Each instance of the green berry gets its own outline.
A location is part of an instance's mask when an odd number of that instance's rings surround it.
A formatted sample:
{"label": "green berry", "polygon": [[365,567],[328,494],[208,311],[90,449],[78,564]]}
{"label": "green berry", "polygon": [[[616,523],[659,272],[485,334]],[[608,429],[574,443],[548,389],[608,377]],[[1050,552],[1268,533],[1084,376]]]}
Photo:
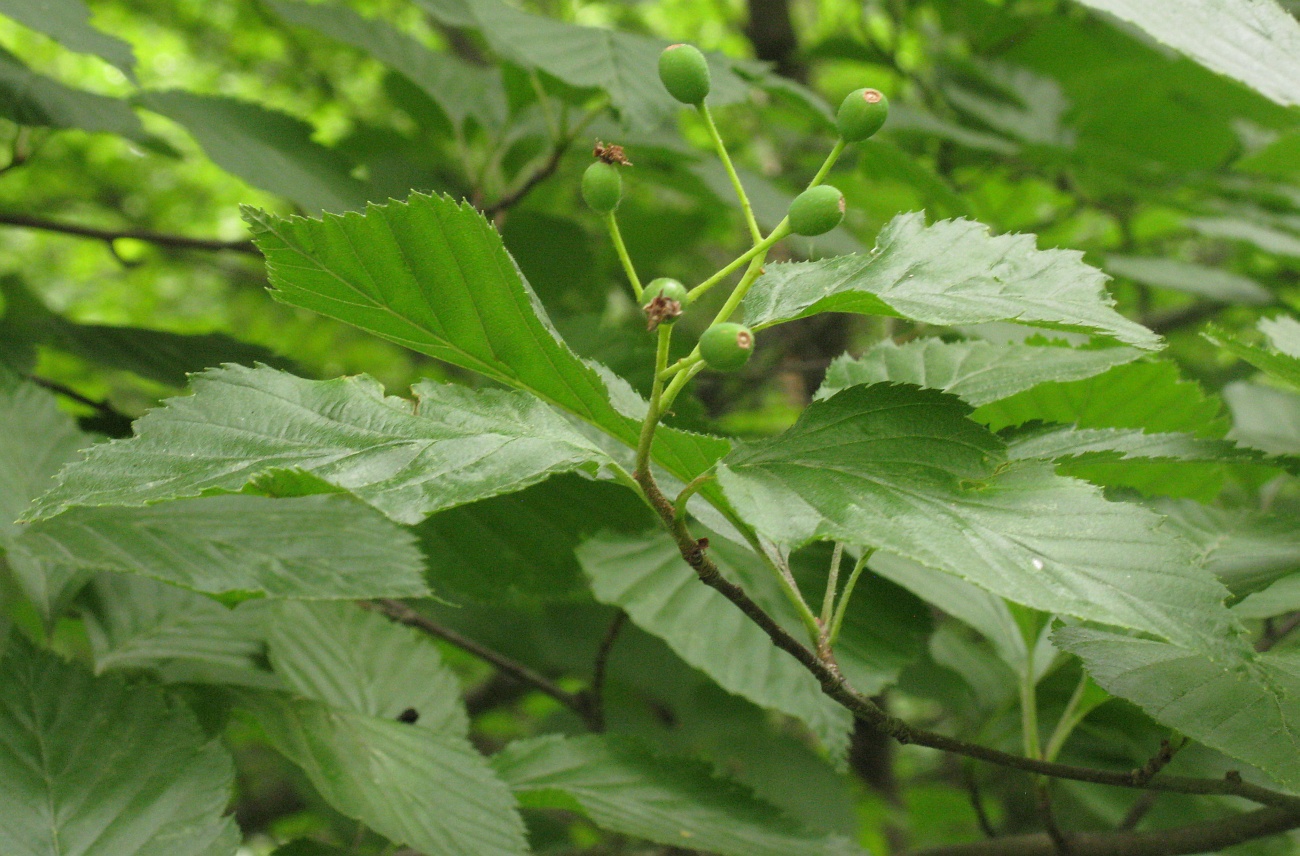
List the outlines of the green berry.
{"label": "green berry", "polygon": [[888,114],[889,107],[887,98],[878,90],[870,88],[863,88],[850,93],[843,101],[838,111],[836,122],[841,138],[847,142],[859,142],[873,136],[884,124]]}
{"label": "green berry", "polygon": [[744,365],[748,360],[753,350],[755,338],[751,330],[738,323],[724,322],[712,326],[706,330],[699,340],[700,353],[709,367],[722,371],[733,371]]}
{"label": "green berry", "polygon": [[676,100],[689,105],[701,105],[710,90],[710,71],[704,55],[695,47],[687,44],[676,44],[668,47],[661,53],[658,64],[660,78],[665,88]]}
{"label": "green berry", "polygon": [[792,202],[788,210],[788,215],[791,231],[796,234],[807,236],[821,235],[836,227],[843,219],[845,211],[845,200],[842,193],[836,188],[828,185],[819,185],[803,192]]}
{"label": "green berry", "polygon": [[602,161],[595,161],[587,168],[582,179],[582,194],[589,207],[601,214],[611,213],[618,207],[622,194],[622,180],[617,167]]}
{"label": "green berry", "polygon": [[687,289],[681,282],[675,279],[666,277],[659,277],[648,283],[643,293],[643,304],[649,304],[657,297],[662,296],[669,300],[685,303],[687,298]]}

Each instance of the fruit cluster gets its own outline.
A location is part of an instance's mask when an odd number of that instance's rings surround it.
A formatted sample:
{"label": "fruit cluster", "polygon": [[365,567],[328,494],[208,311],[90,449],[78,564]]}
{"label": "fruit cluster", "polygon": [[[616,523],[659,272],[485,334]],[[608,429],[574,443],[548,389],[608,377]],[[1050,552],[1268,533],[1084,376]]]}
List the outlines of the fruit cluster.
{"label": "fruit cluster", "polygon": [[[757,241],[749,256],[755,256],[785,233],[814,237],[830,231],[842,222],[846,209],[845,197],[836,187],[815,182],[791,202],[785,220],[761,243],[747,201],[714,128],[705,101],[711,90],[711,74],[708,60],[701,51],[689,44],[675,44],[663,49],[658,62],[659,77],[665,89],[674,99],[701,111],[744,205]],[[673,322],[693,299],[691,291],[675,279],[656,278],[642,291],[624,251],[614,218],[623,190],[620,166],[627,164],[620,147],[597,144],[597,158],[584,173],[581,186],[583,198],[594,211],[605,216],[646,315],[650,331]],[[887,97],[874,88],[861,88],[847,95],[837,111],[836,124],[840,140],[828,163],[828,168],[845,144],[867,140],[885,124],[889,109]],[[704,333],[698,342],[697,357],[714,370],[732,371],[744,366],[753,352],[755,334],[745,326],[725,320],[728,309]],[[612,149],[617,150],[617,159],[601,155]],[[696,289],[712,285],[712,279]]]}

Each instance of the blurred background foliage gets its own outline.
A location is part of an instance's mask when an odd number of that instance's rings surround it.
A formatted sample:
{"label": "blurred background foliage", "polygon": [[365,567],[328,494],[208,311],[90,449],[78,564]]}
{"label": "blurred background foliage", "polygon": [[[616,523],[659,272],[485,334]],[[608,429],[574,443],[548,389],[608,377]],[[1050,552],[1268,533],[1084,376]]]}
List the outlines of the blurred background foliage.
{"label": "blurred background foliage", "polygon": [[[224,360],[276,362],[313,377],[369,372],[398,394],[420,377],[474,379],[360,332],[267,299],[262,261],[246,242],[239,204],[313,216],[424,191],[464,196],[487,211],[568,342],[647,388],[650,344],[599,220],[582,206],[577,187],[595,139],[624,145],[633,164],[619,217],[641,275],[698,281],[746,248],[739,212],[696,116],[665,105],[648,63],[664,40],[689,40],[716,54],[732,96],[714,111],[765,225],[773,225],[835,139],[828,108],[860,85],[883,89],[894,107],[884,132],[846,155],[832,177],[851,204],[845,225],[823,238],[789,241],[788,251],[809,257],[866,250],[894,214],[923,209],[931,220],[968,216],[996,232],[1036,232],[1039,247],[1076,250],[1108,274],[1120,310],[1166,337],[1181,378],[1202,384],[1200,419],[1264,449],[1300,453],[1300,408],[1201,335],[1208,322],[1250,338],[1259,319],[1300,309],[1300,115],[1158,44],[1131,27],[1066,0],[664,0],[660,2],[539,0],[510,7],[483,0],[347,0],[345,7],[275,0],[89,0],[98,39],[75,43],[78,22],[32,15],[24,0],[0,1],[0,358],[51,387],[89,425],[109,435],[184,384],[184,373]],[[812,827],[853,832],[883,851],[889,838],[923,846],[980,834],[962,764],[901,751],[893,765],[880,763],[888,748],[860,735],[851,758],[857,777],[841,777],[786,726],[710,684],[646,634],[629,630],[610,667],[638,675],[611,692],[655,692],[664,717],[624,726],[706,754]],[[701,380],[699,402],[679,406],[680,421],[750,435],[788,426],[834,359],[883,340],[949,334],[895,319],[823,316],[773,329],[743,373]],[[923,653],[913,644],[892,702],[924,719],[944,708],[981,740],[1015,743],[1014,682],[1001,661],[946,624]],[[540,605],[522,596],[516,606],[462,607],[453,620],[509,653],[560,671],[585,669],[609,616],[583,602]],[[337,832],[352,828],[251,735],[233,735],[242,744],[239,817],[255,851],[324,829],[362,853],[373,843]],[[493,680],[469,658],[448,653],[468,682],[478,741],[488,748],[568,713]],[[1081,757],[1141,757],[1161,732],[1131,707],[1113,702],[1088,721]],[[624,852],[583,823],[531,817],[535,839],[559,852]],[[1066,782],[1063,812],[1078,824],[1120,821],[1128,807],[1121,794]],[[1243,467],[1202,497],[1228,510],[1288,500]],[[1008,831],[1033,826],[1023,782],[1006,776],[988,783],[991,822]],[[1214,800],[1170,796],[1150,811],[1150,822],[1181,820]],[[1046,679],[1044,705],[1063,704],[1078,679],[1067,669]],[[549,22],[561,27],[548,54],[515,36]],[[1224,761],[1207,751],[1179,762],[1209,773]],[[426,550],[457,549],[449,535],[428,534]],[[1277,839],[1239,852],[1289,853]],[[927,611],[899,590],[899,610]],[[177,236],[226,246],[182,247]],[[566,25],[615,29],[617,39]]]}

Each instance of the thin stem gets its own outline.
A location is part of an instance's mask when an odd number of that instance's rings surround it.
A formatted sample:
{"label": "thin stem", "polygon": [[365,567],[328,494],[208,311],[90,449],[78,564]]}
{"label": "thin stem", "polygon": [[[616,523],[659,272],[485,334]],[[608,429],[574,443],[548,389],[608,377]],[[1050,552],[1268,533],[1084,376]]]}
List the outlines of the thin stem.
{"label": "thin stem", "polygon": [[844,139],[838,139],[837,141],[819,169],[809,183],[809,188],[819,185],[829,173],[843,152],[846,145]]}
{"label": "thin stem", "polygon": [[696,352],[691,355],[697,358],[695,362],[675,375],[664,391],[660,406],[661,412],[668,412],[671,408],[672,403],[685,385],[705,368],[705,364]]}
{"label": "thin stem", "polygon": [[757,222],[750,202],[714,122],[707,104],[700,102],[699,111],[702,116],[715,148],[732,184],[739,201],[752,238],[755,243],[761,242],[763,237]]}
{"label": "thin stem", "polygon": [[606,681],[608,661],[615,643],[627,621],[627,614],[620,609],[612,620],[601,643],[594,663],[592,683],[586,695],[589,712],[593,720],[598,726],[595,730],[604,732],[605,728],[604,701],[604,686]]}
{"label": "thin stem", "polygon": [[398,600],[382,598],[369,602],[361,602],[362,606],[379,611],[391,619],[441,639],[486,661],[505,673],[553,698],[579,715],[592,730],[597,730],[598,723],[593,719],[591,710],[583,697],[566,691],[533,669],[508,657],[433,620]]}
{"label": "thin stem", "polygon": [[558,145],[562,138],[562,132],[557,122],[549,97],[546,93],[536,69],[532,69],[529,73],[531,83],[538,100],[548,132],[553,142]]}
{"label": "thin stem", "polygon": [[832,619],[828,640],[828,644],[833,647],[839,636],[852,593],[869,559],[874,552],[874,548],[864,551],[856,563],[847,581]]}
{"label": "thin stem", "polygon": [[694,353],[680,359],[662,372],[661,377],[665,380],[669,380],[672,376],[701,362],[702,358],[697,354]]}
{"label": "thin stem", "polygon": [[1038,728],[1037,695],[1033,661],[1033,649],[1029,648],[1019,682],[1022,736],[1025,755],[1034,760],[1042,759],[1041,739]]}
{"label": "thin stem", "polygon": [[680,553],[703,583],[719,591],[767,634],[774,645],[792,656],[818,680],[823,692],[854,714],[856,718],[903,743],[919,745],[1012,769],[1076,781],[1120,787],[1202,795],[1234,795],[1265,805],[1283,808],[1300,823],[1300,798],[1246,782],[1238,775],[1229,774],[1219,779],[1163,776],[1144,782],[1131,771],[1116,771],[1077,766],[1027,758],[911,725],[881,709],[874,701],[853,689],[833,663],[825,662],[793,636],[739,587],[724,578],[701,544],[692,537],[685,521],[674,518],[672,503],[663,494],[649,471],[635,474],[651,504],[677,542]]}
{"label": "thin stem", "polygon": [[576,126],[555,144],[546,161],[525,179],[521,185],[492,204],[482,209],[485,216],[491,219],[516,205],[539,184],[556,172],[564,155],[582,131],[604,111],[604,104],[587,112]]}
{"label": "thin stem", "polygon": [[[1271,807],[1179,827],[1146,832],[1078,832],[1071,835],[1069,841],[1071,856],[1175,856],[1215,852],[1233,845],[1300,827],[1300,811]],[[1060,851],[1047,834],[1009,836],[965,844],[939,846],[916,851],[914,856],[1053,856]]]}
{"label": "thin stem", "polygon": [[708,278],[689,290],[687,296],[688,304],[697,300],[707,291],[754,258],[758,254],[766,251],[785,235],[774,232]]}
{"label": "thin stem", "polygon": [[642,299],[643,289],[639,278],[628,253],[620,232],[614,212],[604,215],[605,221],[618,256],[638,302]]}
{"label": "thin stem", "polygon": [[[716,324],[727,320],[739,306],[751,286],[763,272],[763,266],[766,260],[767,249],[765,249],[750,260],[749,266],[739,282],[715,317],[712,323]],[[784,237],[789,231],[788,218],[782,220],[774,230],[772,234],[779,237]]]}
{"label": "thin stem", "polygon": [[104,416],[119,418],[130,421],[130,417],[125,416],[106,401],[98,401],[83,395],[64,385],[40,376],[32,375],[26,375],[27,379],[34,384],[62,396],[94,409]]}
{"label": "thin stem", "polygon": [[259,256],[259,251],[251,241],[226,241],[195,238],[136,229],[108,230],[63,223],[19,214],[0,214],[0,225],[6,225],[58,233],[110,242],[125,238],[138,240],[172,248],[220,251],[224,250]]}
{"label": "thin stem", "polygon": [[680,518],[685,516],[688,500],[704,485],[716,477],[712,467],[687,483],[674,502],[674,515]]}
{"label": "thin stem", "polygon": [[1146,791],[1137,798],[1116,828],[1120,831],[1133,831],[1141,821],[1154,806],[1160,795],[1159,791]]}
{"label": "thin stem", "polygon": [[824,594],[820,620],[823,627],[823,638],[828,638],[830,626],[832,620],[838,583],[838,579],[844,548],[842,542],[836,542],[831,559],[826,587]]}
{"label": "thin stem", "polygon": [[641,428],[634,473],[638,473],[648,470],[654,434],[661,415],[660,405],[665,383],[658,375],[666,368],[673,324],[661,324],[657,329],[658,334],[655,367],[655,376],[647,412]]}
{"label": "thin stem", "polygon": [[1043,752],[1044,759],[1051,761],[1055,760],[1074,729],[1083,718],[1076,714],[1090,679],[1085,672],[1081,677],[1058,721]]}

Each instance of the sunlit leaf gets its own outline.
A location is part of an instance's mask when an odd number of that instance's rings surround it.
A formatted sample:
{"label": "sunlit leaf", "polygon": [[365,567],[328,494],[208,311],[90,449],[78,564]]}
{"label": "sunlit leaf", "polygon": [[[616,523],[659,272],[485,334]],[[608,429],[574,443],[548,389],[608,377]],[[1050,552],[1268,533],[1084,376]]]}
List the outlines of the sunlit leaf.
{"label": "sunlit leaf", "polygon": [[1003,442],[967,418],[970,409],[951,396],[914,387],[882,385],[854,387],[810,406],[791,429],[776,438],[741,445],[719,465],[718,475],[726,494],[747,521],[776,542],[797,545],[820,537],[891,552],[968,580],[1010,600],[1048,612],[1077,616],[1152,632],[1221,658],[1239,656],[1238,627],[1222,604],[1227,591],[1197,564],[1191,546],[1161,530],[1159,517],[1135,505],[1107,502],[1091,485],[1055,475],[1050,464],[1008,461]]}
{"label": "sunlit leaf", "polygon": [[70,506],[139,505],[214,492],[235,492],[267,472],[284,469],[304,470],[338,488],[349,491],[398,521],[413,523],[435,511],[526,487],[554,473],[595,467],[605,456],[539,400],[514,391],[482,390],[423,382],[415,388],[416,402],[384,395],[381,385],[366,376],[312,382],[265,367],[253,369],[229,365],[193,378],[194,395],[175,399],[137,421],[135,438],[99,445],[63,472],[59,486],[43,498],[32,515],[46,518]]}
{"label": "sunlit leaf", "polygon": [[903,317],[941,326],[1006,321],[1035,326],[1103,334],[1145,349],[1160,348],[1160,337],[1115,312],[1112,299],[1104,292],[1105,274],[1083,263],[1079,252],[1035,249],[1032,235],[991,236],[985,226],[966,220],[943,221],[927,227],[922,214],[900,215],[883,229],[871,254],[769,266],[742,302],[746,323],[757,329],[822,312],[845,312]]}

